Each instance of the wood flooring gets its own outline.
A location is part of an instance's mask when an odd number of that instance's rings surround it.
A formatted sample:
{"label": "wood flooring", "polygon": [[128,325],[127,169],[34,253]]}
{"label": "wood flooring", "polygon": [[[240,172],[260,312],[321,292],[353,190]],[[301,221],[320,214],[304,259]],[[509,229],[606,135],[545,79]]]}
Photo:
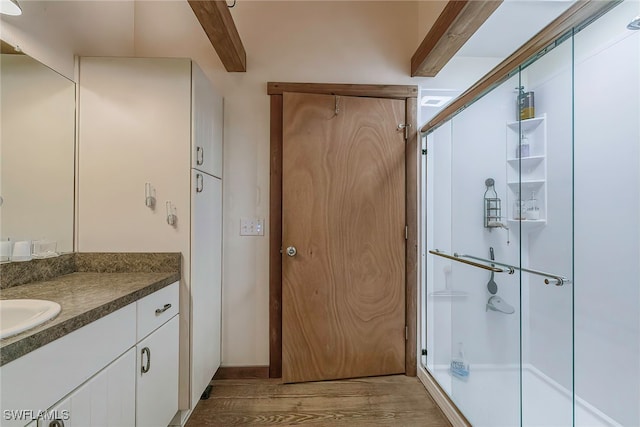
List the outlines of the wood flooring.
{"label": "wood flooring", "polygon": [[344,425],[353,426],[401,426],[442,427],[451,425],[417,378],[398,375],[392,376],[293,384],[282,384],[280,379],[224,380],[212,380],[213,389],[209,399],[199,401],[186,427],[246,425],[259,426],[286,426],[299,424],[322,426]]}

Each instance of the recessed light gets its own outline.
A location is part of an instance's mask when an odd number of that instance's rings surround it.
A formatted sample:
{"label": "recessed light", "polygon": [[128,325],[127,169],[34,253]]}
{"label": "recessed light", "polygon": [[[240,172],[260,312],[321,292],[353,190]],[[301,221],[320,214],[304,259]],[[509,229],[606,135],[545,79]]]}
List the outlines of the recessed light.
{"label": "recessed light", "polygon": [[627,29],[632,30],[640,30],[640,15],[638,16],[637,16],[627,25]]}

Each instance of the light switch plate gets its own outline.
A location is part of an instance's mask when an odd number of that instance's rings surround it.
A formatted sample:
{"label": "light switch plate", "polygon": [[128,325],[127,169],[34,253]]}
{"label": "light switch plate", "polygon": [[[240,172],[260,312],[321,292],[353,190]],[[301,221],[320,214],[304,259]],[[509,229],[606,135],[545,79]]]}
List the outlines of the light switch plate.
{"label": "light switch plate", "polygon": [[264,219],[260,218],[240,218],[240,236],[264,236]]}

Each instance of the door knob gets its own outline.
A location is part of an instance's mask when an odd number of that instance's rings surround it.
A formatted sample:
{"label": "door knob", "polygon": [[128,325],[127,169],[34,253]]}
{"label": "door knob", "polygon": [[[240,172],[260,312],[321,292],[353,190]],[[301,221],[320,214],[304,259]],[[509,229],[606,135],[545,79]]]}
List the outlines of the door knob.
{"label": "door knob", "polygon": [[295,247],[291,246],[286,249],[287,256],[293,257],[297,254],[297,250]]}

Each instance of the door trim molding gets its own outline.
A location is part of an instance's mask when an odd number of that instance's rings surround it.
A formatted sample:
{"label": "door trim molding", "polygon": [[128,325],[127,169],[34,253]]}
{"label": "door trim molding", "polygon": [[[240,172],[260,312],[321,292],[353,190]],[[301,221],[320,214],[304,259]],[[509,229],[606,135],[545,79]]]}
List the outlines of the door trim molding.
{"label": "door trim molding", "polygon": [[418,174],[419,150],[417,124],[417,105],[418,85],[368,85],[346,84],[292,83],[268,82],[267,92],[270,97],[270,161],[269,280],[269,377],[280,378],[282,374],[282,258],[281,250],[282,236],[282,167],[283,131],[283,93],[287,92],[383,98],[404,99],[407,122],[410,126],[406,143],[406,218],[408,229],[408,237],[406,243],[406,262],[405,287],[406,291],[405,310],[408,337],[405,347],[405,375],[416,376],[417,362],[417,319],[418,257]]}

